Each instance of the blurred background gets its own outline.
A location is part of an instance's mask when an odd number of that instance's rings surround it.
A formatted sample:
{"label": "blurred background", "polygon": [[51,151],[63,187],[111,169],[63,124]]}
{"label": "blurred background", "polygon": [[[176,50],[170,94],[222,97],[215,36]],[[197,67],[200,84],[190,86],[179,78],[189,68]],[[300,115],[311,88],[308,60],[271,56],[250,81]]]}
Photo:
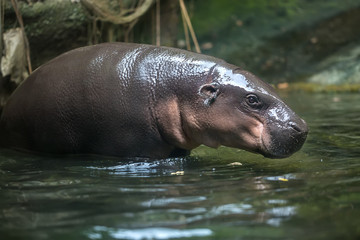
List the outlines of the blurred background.
{"label": "blurred background", "polygon": [[[74,48],[104,42],[114,41],[143,43],[185,48],[221,58],[252,72],[281,89],[293,88],[311,91],[359,91],[360,83],[360,5],[359,0],[246,0],[239,1],[231,0],[187,0],[183,1],[165,0],[18,0],[1,0],[1,26],[3,57],[2,65],[13,65],[2,67],[1,90],[0,94],[4,96],[26,77],[28,72],[60,54]],[[16,47],[21,53],[17,54],[10,50],[11,46],[25,42],[13,40],[21,33],[22,26],[28,40],[28,46]],[[29,58],[26,62],[27,47]],[[12,53],[15,57],[7,56]]]}

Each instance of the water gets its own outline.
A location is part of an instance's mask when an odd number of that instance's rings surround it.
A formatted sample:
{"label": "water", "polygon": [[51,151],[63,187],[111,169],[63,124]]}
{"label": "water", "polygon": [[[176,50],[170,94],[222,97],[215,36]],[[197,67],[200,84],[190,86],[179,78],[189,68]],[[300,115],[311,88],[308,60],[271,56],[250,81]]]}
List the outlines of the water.
{"label": "water", "polygon": [[204,147],[194,150],[192,157],[152,161],[141,159],[122,159],[94,156],[84,156],[60,158],[35,156],[4,150],[0,152],[0,239],[188,239],[360,239],[360,94],[290,94],[283,96],[292,108],[308,122],[311,132],[302,150],[288,159],[273,160],[239,150],[224,148],[214,150]]}

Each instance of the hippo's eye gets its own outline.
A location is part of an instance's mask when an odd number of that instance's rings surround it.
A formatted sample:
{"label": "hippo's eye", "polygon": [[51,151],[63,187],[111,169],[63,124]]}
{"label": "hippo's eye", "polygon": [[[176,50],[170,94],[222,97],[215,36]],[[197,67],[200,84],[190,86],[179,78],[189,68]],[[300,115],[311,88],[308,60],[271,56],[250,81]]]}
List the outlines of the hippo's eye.
{"label": "hippo's eye", "polygon": [[252,104],[258,103],[258,98],[256,96],[252,95],[251,95],[247,97],[249,103]]}
{"label": "hippo's eye", "polygon": [[252,94],[247,95],[247,98],[246,98],[248,105],[252,106],[250,107],[259,108],[261,105],[261,103],[259,99],[256,95]]}

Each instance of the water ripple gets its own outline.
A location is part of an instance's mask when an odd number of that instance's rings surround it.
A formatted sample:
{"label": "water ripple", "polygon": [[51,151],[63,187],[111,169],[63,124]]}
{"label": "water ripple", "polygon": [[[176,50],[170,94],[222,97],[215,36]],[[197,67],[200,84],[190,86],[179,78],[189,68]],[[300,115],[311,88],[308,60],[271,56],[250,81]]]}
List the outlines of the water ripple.
{"label": "water ripple", "polygon": [[190,197],[186,197],[168,198],[154,199],[147,201],[144,202],[140,205],[147,207],[162,206],[166,206],[172,204],[181,204],[197,202],[204,201],[207,199],[205,196],[188,196]]}

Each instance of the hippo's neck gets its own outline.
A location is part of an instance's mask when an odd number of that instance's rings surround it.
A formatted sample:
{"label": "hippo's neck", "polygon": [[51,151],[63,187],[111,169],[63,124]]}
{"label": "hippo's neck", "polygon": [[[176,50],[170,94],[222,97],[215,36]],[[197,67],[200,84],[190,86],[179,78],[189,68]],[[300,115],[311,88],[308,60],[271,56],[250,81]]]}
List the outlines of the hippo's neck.
{"label": "hippo's neck", "polygon": [[214,81],[212,74],[216,66],[227,64],[221,60],[210,57],[204,59],[204,56],[199,56],[193,53],[189,54],[185,51],[170,49],[164,52],[158,53],[159,49],[148,49],[146,54],[140,57],[138,72],[138,79],[146,80],[149,87],[149,101],[154,103],[152,111],[160,134],[163,139],[179,148],[186,149],[192,149],[202,144],[194,140],[191,136],[191,127],[196,126],[196,120],[194,112],[203,105],[203,101],[199,101],[199,89],[201,85]]}

